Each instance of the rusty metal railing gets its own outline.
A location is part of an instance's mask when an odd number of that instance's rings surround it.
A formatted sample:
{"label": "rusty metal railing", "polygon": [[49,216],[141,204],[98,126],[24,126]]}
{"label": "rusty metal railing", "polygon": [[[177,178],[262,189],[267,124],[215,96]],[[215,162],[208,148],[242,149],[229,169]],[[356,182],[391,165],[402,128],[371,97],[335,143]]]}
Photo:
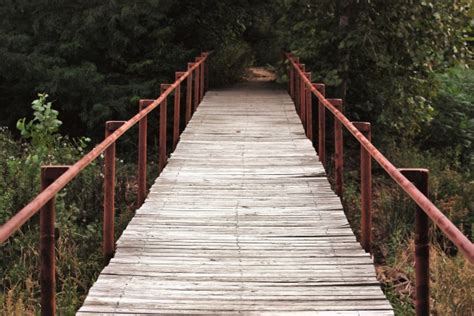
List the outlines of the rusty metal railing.
{"label": "rusty metal railing", "polygon": [[[342,112],[343,99],[326,99],[325,94],[325,85],[321,83],[311,83],[311,72],[306,72],[305,65],[300,63],[298,58],[289,53],[284,53],[285,58],[289,61],[289,74],[288,91],[293,100],[306,132],[307,137],[316,145],[318,154],[322,163],[326,165],[326,136],[325,117],[326,109],[330,111],[334,117],[335,153],[334,157],[335,171],[335,191],[341,197],[343,193],[343,148],[342,125],[350,132],[360,144],[361,150],[361,244],[366,251],[370,252],[371,238],[371,210],[372,198],[371,159],[376,160],[388,174],[411,198],[418,205],[415,221],[415,252],[416,298],[415,307],[417,315],[429,315],[429,240],[428,236],[429,226],[428,218],[455,244],[469,262],[474,263],[474,244],[427,198],[428,182],[428,169],[397,169],[371,142],[371,127],[369,122],[351,122]],[[311,94],[317,97],[318,103],[318,140],[313,127],[313,109]]]}
{"label": "rusty metal railing", "polygon": [[187,79],[185,124],[187,124],[201,101],[208,86],[208,60],[210,53],[204,52],[192,63],[188,63],[188,71],[176,72],[174,84],[161,84],[161,95],[155,100],[140,100],[138,113],[127,121],[106,121],[105,139],[87,154],[71,166],[43,166],[41,172],[41,192],[34,199],[0,227],[0,244],[3,243],[34,215],[40,211],[40,257],[41,315],[55,315],[56,310],[55,293],[56,284],[55,273],[55,254],[54,250],[55,240],[54,232],[55,212],[54,200],[57,193],[69,183],[100,155],[104,152],[104,188],[103,253],[107,262],[114,255],[114,224],[115,166],[115,145],[117,140],[137,123],[139,123],[138,156],[138,183],[137,208],[142,204],[146,196],[147,124],[148,114],[160,106],[159,139],[159,173],[164,167],[168,158],[166,129],[167,125],[167,99],[174,91],[174,111],[172,143],[171,149],[174,150],[179,138],[181,85],[183,81]]}

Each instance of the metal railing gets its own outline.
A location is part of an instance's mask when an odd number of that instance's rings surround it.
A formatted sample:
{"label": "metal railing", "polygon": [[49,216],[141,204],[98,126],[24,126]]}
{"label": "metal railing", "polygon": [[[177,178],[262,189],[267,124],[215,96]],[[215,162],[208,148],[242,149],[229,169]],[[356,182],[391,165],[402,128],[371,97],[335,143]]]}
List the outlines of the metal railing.
{"label": "metal railing", "polygon": [[103,226],[103,253],[107,262],[115,252],[114,227],[115,165],[115,144],[120,137],[135,125],[139,123],[138,152],[138,183],[137,208],[143,203],[146,196],[147,140],[147,122],[148,114],[158,107],[160,108],[159,135],[159,159],[158,168],[159,174],[166,164],[168,156],[167,147],[167,99],[174,91],[174,110],[172,144],[171,149],[175,149],[179,139],[180,127],[181,85],[186,79],[186,93],[185,126],[201,101],[208,86],[208,58],[210,53],[206,52],[195,58],[195,62],[189,63],[187,71],[176,72],[173,84],[161,84],[161,95],[155,100],[140,100],[138,113],[127,121],[106,121],[105,139],[87,154],[71,166],[42,166],[41,171],[41,192],[34,199],[0,227],[0,244],[3,243],[34,215],[40,211],[40,272],[41,294],[41,315],[55,315],[56,311],[55,244],[55,195],[68,184],[99,156],[104,152],[104,203]]}
{"label": "metal railing", "polygon": [[[418,206],[416,211],[415,222],[415,275],[416,279],[415,308],[417,315],[429,315],[429,218],[462,253],[469,262],[474,263],[474,245],[433,203],[427,198],[428,182],[428,169],[397,169],[371,142],[371,126],[369,122],[351,122],[342,112],[343,99],[326,99],[325,94],[325,85],[321,83],[311,83],[311,72],[306,72],[305,65],[299,62],[299,58],[290,53],[284,53],[285,58],[289,61],[289,74],[288,91],[293,100],[306,132],[307,137],[316,145],[321,164],[326,165],[326,108],[334,115],[334,147],[335,192],[342,197],[343,191],[343,140],[342,125],[356,138],[361,148],[360,166],[361,170],[361,244],[366,251],[370,253],[372,222],[371,218],[372,192],[371,159],[376,160],[388,174],[411,198]],[[318,99],[318,127],[317,140],[313,122],[313,108],[311,94]]]}

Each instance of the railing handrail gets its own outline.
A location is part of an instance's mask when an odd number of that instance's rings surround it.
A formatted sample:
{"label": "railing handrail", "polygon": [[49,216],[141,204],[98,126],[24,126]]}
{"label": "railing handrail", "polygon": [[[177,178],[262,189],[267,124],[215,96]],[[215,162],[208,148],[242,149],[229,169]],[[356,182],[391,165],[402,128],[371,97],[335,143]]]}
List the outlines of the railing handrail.
{"label": "railing handrail", "polygon": [[34,215],[50,200],[62,189],[68,184],[84,169],[94,161],[101,154],[127,131],[156,108],[196,69],[203,63],[205,63],[210,53],[202,53],[202,58],[194,63],[194,65],[187,70],[156,99],[151,104],[140,111],[126,122],[89,152],[80,159],[50,185],[0,227],[0,244],[3,243]]}
{"label": "railing handrail", "polygon": [[474,245],[446,216],[422,193],[418,190],[414,184],[410,181],[381,153],[354,125],[346,116],[333,105],[313,86],[311,81],[307,78],[294,59],[291,53],[285,53],[285,57],[290,61],[291,65],[296,71],[307,87],[319,100],[346,128],[367,151],[382,167],[388,174],[411,198],[428,216],[453,244],[457,246],[469,262],[474,263]]}

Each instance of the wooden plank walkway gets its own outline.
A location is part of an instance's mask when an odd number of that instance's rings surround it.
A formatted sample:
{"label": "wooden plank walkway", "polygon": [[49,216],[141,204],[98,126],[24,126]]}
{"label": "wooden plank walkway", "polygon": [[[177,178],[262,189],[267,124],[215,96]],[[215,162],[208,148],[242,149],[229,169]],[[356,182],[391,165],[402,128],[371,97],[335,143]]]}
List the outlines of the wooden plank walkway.
{"label": "wooden plank walkway", "polygon": [[305,136],[302,126],[287,93],[266,83],[253,83],[217,91],[209,91],[182,136],[179,144],[161,175],[156,181],[144,205],[140,208],[117,243],[117,252],[91,289],[78,315],[117,314],[322,315],[393,315],[392,309],[382,292],[376,279],[372,260],[361,248],[349,226],[339,199],[331,189],[324,171],[310,142]]}

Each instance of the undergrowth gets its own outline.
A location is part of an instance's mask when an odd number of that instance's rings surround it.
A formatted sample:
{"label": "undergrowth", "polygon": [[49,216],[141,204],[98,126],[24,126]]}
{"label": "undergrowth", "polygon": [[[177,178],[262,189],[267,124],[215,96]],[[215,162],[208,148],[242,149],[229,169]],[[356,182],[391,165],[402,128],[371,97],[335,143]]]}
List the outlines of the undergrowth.
{"label": "undergrowth", "polygon": [[[99,157],[57,195],[56,206],[56,221],[57,307],[59,315],[70,315],[76,312],[104,264],[101,251],[103,187],[103,158]],[[56,133],[61,123],[57,118],[58,114],[46,100],[47,95],[40,95],[33,103],[34,115],[32,121],[20,120],[18,126],[23,138],[17,141],[6,128],[0,129],[0,173],[0,224],[4,223],[32,199],[39,191],[41,164],[56,164],[71,165],[86,153],[90,141],[86,138],[70,139]],[[0,287],[0,310],[7,315],[21,315],[36,314],[40,311],[39,299],[40,295],[39,274],[39,218],[38,214],[33,217],[5,243],[0,246],[0,273],[2,280]],[[116,238],[119,236],[132,216],[135,205],[136,180],[134,175],[135,165],[117,159],[116,196]]]}
{"label": "undergrowth", "polygon": [[[384,291],[393,306],[396,315],[414,315],[414,298],[415,288],[414,265],[414,218],[416,207],[413,201],[374,163],[373,187],[373,212],[372,251],[376,265],[378,279],[382,282]],[[474,194],[474,182],[470,178],[470,174],[453,166],[447,157],[404,144],[399,144],[387,147],[387,156],[395,165],[403,167],[423,167],[429,169],[429,197],[462,232],[472,239],[472,229],[473,221],[472,206]],[[431,307],[433,315],[471,315],[474,311],[474,266],[468,263],[447,238],[431,223],[430,234]],[[344,196],[344,207],[351,225],[359,238],[360,236],[360,208],[359,175],[356,169],[346,172]]]}

